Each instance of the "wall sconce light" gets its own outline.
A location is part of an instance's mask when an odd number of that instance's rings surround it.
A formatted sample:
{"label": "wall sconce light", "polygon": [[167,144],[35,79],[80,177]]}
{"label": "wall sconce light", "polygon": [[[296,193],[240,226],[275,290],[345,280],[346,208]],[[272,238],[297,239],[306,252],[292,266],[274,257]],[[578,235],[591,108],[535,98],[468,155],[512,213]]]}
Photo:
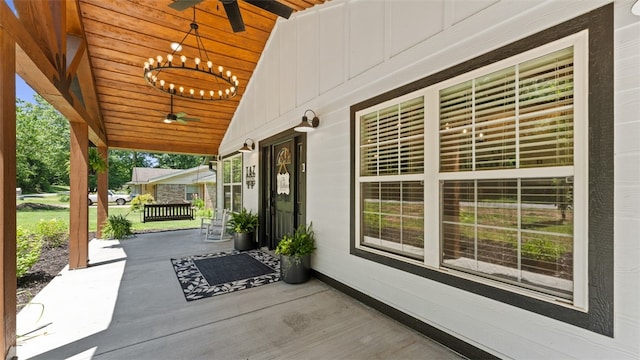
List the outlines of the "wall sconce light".
{"label": "wall sconce light", "polygon": [[[248,153],[255,149],[255,141],[250,138],[247,138],[244,143],[243,146],[237,151],[244,153]],[[251,146],[248,145],[248,141],[252,142],[251,143]]]}
{"label": "wall sconce light", "polygon": [[[316,114],[313,110],[307,109],[309,110],[306,110],[302,118],[302,120],[300,124],[295,127],[294,128],[295,131],[300,132],[311,132],[315,130],[315,129],[319,124],[319,119]],[[313,117],[310,121],[309,118],[305,115],[309,112],[313,113]]]}

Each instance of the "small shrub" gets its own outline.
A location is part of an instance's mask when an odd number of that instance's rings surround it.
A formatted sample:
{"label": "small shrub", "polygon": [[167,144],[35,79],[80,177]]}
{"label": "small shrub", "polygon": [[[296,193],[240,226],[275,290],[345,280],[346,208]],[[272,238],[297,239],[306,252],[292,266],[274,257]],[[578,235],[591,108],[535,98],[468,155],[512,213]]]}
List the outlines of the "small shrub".
{"label": "small shrub", "polygon": [[60,202],[67,203],[70,201],[70,197],[69,194],[58,194],[58,198]]}
{"label": "small shrub", "polygon": [[132,212],[140,212],[144,209],[144,204],[153,204],[155,200],[151,194],[141,194],[132,199],[130,208]]}
{"label": "small shrub", "polygon": [[27,230],[21,227],[17,227],[16,237],[17,241],[16,256],[16,268],[17,278],[24,276],[39,259],[40,257],[42,245],[42,241]]}
{"label": "small shrub", "polygon": [[204,218],[212,218],[213,216],[213,210],[210,208],[204,208],[196,211],[196,216]]}
{"label": "small shrub", "polygon": [[192,206],[199,210],[200,210],[204,209],[205,205],[204,200],[203,200],[199,198],[196,198],[192,200]]}
{"label": "small shrub", "polygon": [[131,221],[127,219],[125,215],[110,215],[105,222],[103,229],[103,237],[110,239],[123,239],[133,234],[131,229],[132,225]]}
{"label": "small shrub", "polygon": [[36,234],[41,240],[44,246],[51,248],[55,248],[59,247],[63,245],[67,242],[68,238],[68,230],[67,225],[64,221],[56,219],[45,220],[41,219],[36,225]]}

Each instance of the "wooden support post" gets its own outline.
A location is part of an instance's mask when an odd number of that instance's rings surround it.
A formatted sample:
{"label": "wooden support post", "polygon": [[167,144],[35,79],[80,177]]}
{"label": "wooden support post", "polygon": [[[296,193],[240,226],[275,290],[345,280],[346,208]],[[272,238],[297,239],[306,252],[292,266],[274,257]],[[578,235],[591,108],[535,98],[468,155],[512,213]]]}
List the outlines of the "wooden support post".
{"label": "wooden support post", "polygon": [[15,357],[16,335],[16,292],[17,288],[16,269],[16,139],[15,74],[15,42],[9,34],[0,25],[0,183],[0,234],[1,238],[0,253],[0,287],[2,291],[2,297],[0,303],[2,309],[0,345],[5,359]]}
{"label": "wooden support post", "polygon": [[69,269],[85,268],[88,264],[88,127],[87,123],[70,122],[70,222],[69,257]]}
{"label": "wooden support post", "polygon": [[[108,216],[108,170],[97,174],[97,189],[98,193],[97,214],[97,238],[102,238],[102,228],[104,223]],[[99,155],[106,161],[108,166],[108,148],[100,146],[97,147]]]}

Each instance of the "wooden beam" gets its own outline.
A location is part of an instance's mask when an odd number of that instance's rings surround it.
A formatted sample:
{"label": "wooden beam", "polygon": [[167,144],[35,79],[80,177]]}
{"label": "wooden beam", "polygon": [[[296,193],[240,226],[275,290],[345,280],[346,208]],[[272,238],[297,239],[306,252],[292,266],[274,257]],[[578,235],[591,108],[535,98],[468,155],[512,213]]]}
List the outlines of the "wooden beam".
{"label": "wooden beam", "polygon": [[[108,170],[97,174],[97,189],[98,193],[97,214],[97,238],[102,238],[102,232],[104,223],[108,217]],[[98,147],[97,149],[100,156],[106,161],[108,166],[108,147]]]}
{"label": "wooden beam", "polygon": [[1,238],[0,251],[0,268],[2,272],[0,276],[0,287],[2,291],[0,302],[2,313],[0,320],[0,344],[5,359],[15,356],[16,336],[16,292],[17,288],[16,271],[16,133],[15,80],[15,42],[0,25],[0,79],[0,234]]}
{"label": "wooden beam", "polygon": [[69,259],[69,269],[87,268],[88,258],[88,151],[88,127],[86,123],[71,122],[70,133],[70,220]]}
{"label": "wooden beam", "polygon": [[107,137],[101,120],[92,118],[82,106],[79,100],[71,93],[62,91],[55,84],[55,80],[67,74],[59,74],[58,69],[54,66],[34,39],[4,1],[0,1],[0,24],[15,41],[16,45],[16,72],[24,79],[27,84],[44,98],[66,117],[70,121],[88,123],[90,130],[89,137],[94,144],[107,145]]}

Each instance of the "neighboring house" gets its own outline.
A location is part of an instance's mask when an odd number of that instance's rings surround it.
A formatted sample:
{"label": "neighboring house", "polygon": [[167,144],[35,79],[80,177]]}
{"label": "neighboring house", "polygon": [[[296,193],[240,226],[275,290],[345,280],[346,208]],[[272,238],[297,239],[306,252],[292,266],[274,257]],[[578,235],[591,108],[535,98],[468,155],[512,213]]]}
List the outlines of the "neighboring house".
{"label": "neighboring house", "polygon": [[[238,166],[219,166],[225,202],[258,211],[261,221],[259,243],[270,248],[299,224],[313,222],[318,245],[311,262],[316,276],[456,349],[471,346],[501,358],[639,359],[640,355],[640,279],[638,230],[640,226],[639,132],[640,126],[640,17],[631,14],[632,1],[381,1],[333,0],[276,25],[220,147],[221,160]],[[314,110],[321,122],[312,133],[293,132],[303,114],[312,119]],[[236,152],[246,142],[257,144],[252,152]],[[365,329],[363,339],[376,337]],[[226,199],[240,199],[240,206]]]}
{"label": "neighboring house", "polygon": [[200,166],[189,169],[179,170],[174,169],[144,168],[137,167],[133,169],[131,182],[126,183],[130,186],[132,197],[141,194],[151,194],[158,203],[170,203],[191,202],[195,196],[204,200],[206,207],[213,208],[216,203],[216,175],[215,170],[210,170],[208,166]]}

